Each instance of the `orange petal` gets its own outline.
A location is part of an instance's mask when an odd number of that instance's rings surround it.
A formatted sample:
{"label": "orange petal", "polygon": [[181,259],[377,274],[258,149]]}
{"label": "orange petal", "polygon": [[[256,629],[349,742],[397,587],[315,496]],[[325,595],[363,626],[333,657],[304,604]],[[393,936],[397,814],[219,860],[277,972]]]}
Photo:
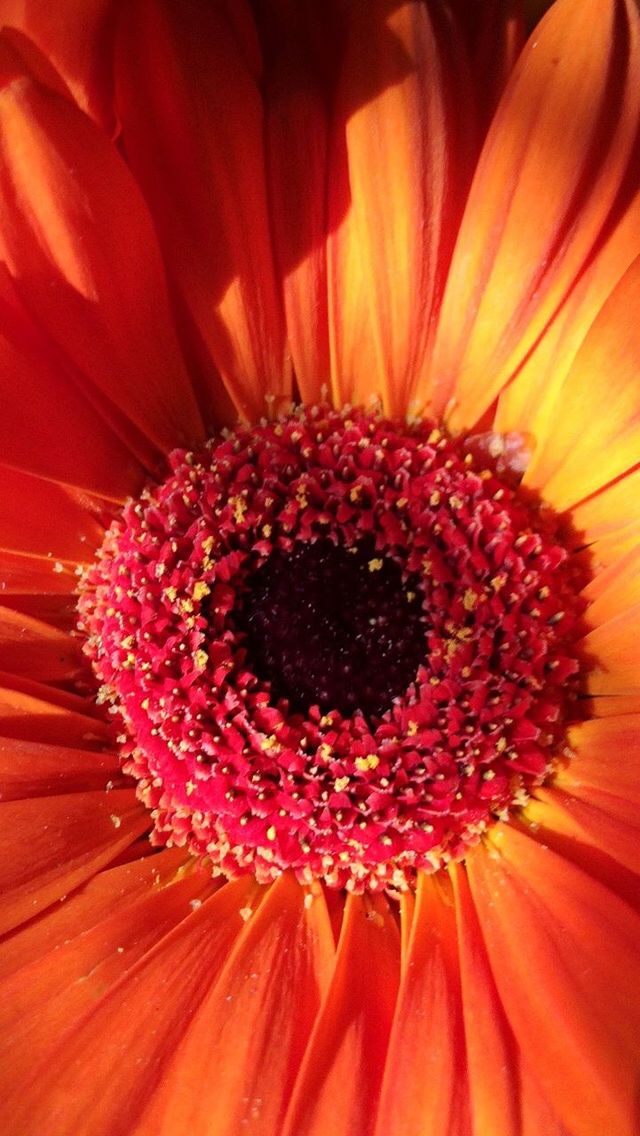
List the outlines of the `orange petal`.
{"label": "orange petal", "polygon": [[448,419],[453,430],[464,430],[479,420],[534,347],[580,277],[598,245],[607,236],[629,169],[637,159],[637,123],[640,112],[639,58],[639,15],[632,0],[586,0],[577,7],[573,0],[557,0],[525,47],[499,106],[478,165],[452,263],[435,348],[433,410],[442,415],[450,402]]}
{"label": "orange petal", "polygon": [[556,775],[556,783],[568,792],[575,793],[586,800],[593,791],[601,793],[616,793],[623,798],[630,798],[640,803],[640,714],[614,716],[588,720],[572,726],[568,735],[568,742],[575,755],[565,767],[559,769]]}
{"label": "orange petal", "polygon": [[323,896],[319,891],[308,908],[305,904],[306,893],[294,879],[285,874],[271,887],[255,915],[248,922],[213,989],[190,1024],[163,1079],[162,1086],[140,1124],[140,1136],[162,1136],[185,1131],[197,1136],[234,1136],[243,1130],[279,1133],[286,1104],[322,997],[329,983],[334,959],[334,942]]}
{"label": "orange petal", "polygon": [[20,1132],[22,1136],[69,1136],[70,1132],[104,1136],[127,1136],[136,1130],[140,1115],[151,1098],[186,1027],[211,988],[243,924],[240,912],[256,901],[257,886],[249,876],[221,888],[180,923],[114,983],[79,1023],[72,1018],[61,1033],[56,1051],[32,1071],[28,1084],[17,1083],[11,1096],[0,1103],[0,1116],[7,1131]]}
{"label": "orange petal", "polygon": [[285,333],[270,239],[263,143],[263,109],[256,77],[247,66],[246,53],[224,7],[199,0],[179,8],[166,0],[136,0],[123,8],[117,51],[117,102],[127,156],[144,190],[160,234],[167,261],[193,325],[193,348],[212,388],[213,411],[220,398],[215,388],[220,374],[239,413],[251,420],[263,416],[267,408],[266,398],[289,399],[291,370],[286,357]]}
{"label": "orange petal", "polygon": [[480,4],[470,5],[468,0],[454,0],[450,3],[455,19],[459,22],[461,34],[468,38],[468,49],[473,80],[473,95],[478,126],[482,136],[490,122],[501,94],[523,46],[525,34],[522,6],[519,0],[485,0]]}
{"label": "orange petal", "polygon": [[115,129],[110,78],[109,54],[112,38],[112,0],[64,0],[53,7],[41,4],[31,4],[26,0],[0,0],[0,25],[17,31],[9,36],[12,44],[34,67],[39,62],[37,52],[42,52],[49,64],[55,68],[59,78],[81,108],[110,133]]}
{"label": "orange petal", "polygon": [[29,741],[0,737],[0,797],[2,801],[104,788],[109,780],[118,777],[118,759],[115,753],[101,753]]}
{"label": "orange petal", "polygon": [[588,544],[589,568],[593,571],[598,571],[616,562],[640,544],[640,522],[637,516],[637,502],[640,498],[640,469],[627,474],[579,504],[572,511],[572,521],[577,533],[577,539],[581,545]]}
{"label": "orange petal", "polygon": [[520,1060],[520,1109],[522,1116],[522,1126],[517,1136],[574,1136],[573,1129],[569,1130],[559,1121],[557,1113],[549,1104],[535,1079],[526,1065]]}
{"label": "orange petal", "polygon": [[638,374],[640,367],[640,330],[628,314],[640,305],[640,256],[631,265],[594,322],[553,404],[553,421],[540,439],[524,478],[524,483],[541,491],[547,501],[559,510],[568,508],[614,480],[640,462],[640,409],[638,405]]}
{"label": "orange petal", "polygon": [[640,542],[634,547],[629,549],[624,555],[597,574],[584,590],[583,595],[589,602],[586,617],[591,627],[595,627],[612,619],[640,603]]}
{"label": "orange petal", "polygon": [[297,384],[302,401],[310,404],[320,402],[329,377],[329,345],[326,252],[329,119],[332,81],[338,54],[336,48],[339,32],[332,4],[322,4],[322,8],[292,0],[258,0],[257,18],[265,55],[263,87],[266,113],[266,144],[269,199],[276,263],[282,282],[287,333]]}
{"label": "orange petal", "polygon": [[494,980],[464,867],[458,865],[452,872],[456,911],[462,1002],[473,1129],[474,1133],[486,1133],[492,1136],[521,1136],[519,1110],[520,1090],[516,1057],[516,1048]]}
{"label": "orange petal", "polygon": [[433,329],[461,207],[467,174],[465,122],[452,120],[451,88],[458,84],[458,98],[464,100],[463,80],[447,26],[434,9],[414,0],[391,6],[387,0],[355,0],[346,7],[346,52],[337,95],[329,184],[330,204],[328,255],[332,388],[334,403],[365,403],[376,395],[390,414],[405,416],[413,391],[420,392],[427,366]]}
{"label": "orange petal", "polygon": [[0,927],[3,932],[30,918],[97,872],[149,826],[148,816],[136,800],[133,790],[116,790],[110,793],[99,791],[0,803],[0,888],[2,892],[0,907]]}
{"label": "orange petal", "polygon": [[197,442],[202,430],[195,400],[181,360],[172,326],[162,265],[152,225],[138,188],[115,148],[75,105],[32,82],[4,46],[0,57],[3,74],[0,120],[2,144],[0,203],[6,220],[0,232],[0,253],[26,306],[81,379],[85,393],[107,414],[111,405],[132,423],[127,440],[133,447],[138,432],[138,448],[146,462],[154,456],[149,442],[163,453],[181,444]]}
{"label": "orange petal", "polygon": [[640,876],[640,824],[637,804],[622,800],[616,795],[589,794],[586,800],[580,800],[554,786],[547,789],[536,790],[535,798],[527,806],[525,817],[535,830],[542,829],[538,837],[544,841],[546,830],[598,849]]}
{"label": "orange petal", "polygon": [[[144,476],[140,464],[117,435],[118,423],[108,424],[105,414],[92,406],[71,373],[26,310],[5,268],[0,263],[0,396],[4,410],[0,420],[0,450],[4,462],[19,469],[114,499],[123,500],[139,488]],[[2,510],[11,509],[12,493],[24,494],[30,485],[35,498],[41,478],[25,478],[22,483],[2,466],[2,482],[9,479]],[[62,497],[62,490],[47,490],[45,486],[42,495],[45,501],[48,492]],[[70,497],[61,518],[68,519]],[[36,501],[33,512],[39,513]]]}
{"label": "orange petal", "polygon": [[398,929],[386,903],[378,899],[371,901],[350,895],[346,902],[333,979],[302,1061],[281,1136],[325,1136],[329,1132],[338,1136],[370,1136],[374,1129],[376,1108],[397,992],[400,966]]}
{"label": "orange petal", "polygon": [[[640,708],[640,602],[622,614],[600,625],[586,635],[582,643],[586,655],[592,662],[586,676],[586,686],[594,701],[598,714],[617,713],[631,713]],[[611,698],[612,707],[607,708],[607,703]]]}
{"label": "orange petal", "polygon": [[199,903],[206,888],[211,888],[211,877],[204,873],[192,873],[165,886],[151,884],[141,896],[116,898],[112,909],[103,920],[77,934],[30,964],[22,967],[0,984],[0,1096],[10,1098],[17,1086],[28,1082],[34,1068],[56,1049],[61,1032],[93,1006],[97,999],[178,923],[191,913],[193,903]]}
{"label": "orange petal", "polygon": [[[62,487],[0,465],[0,549],[33,554],[55,560],[85,561],[91,559],[93,550],[102,542],[102,528],[94,519],[80,497]],[[28,509],[28,525],[24,524]]]}
{"label": "orange petal", "polygon": [[76,677],[84,667],[78,643],[67,634],[43,622],[0,605],[0,668],[44,682],[59,682]]}
{"label": "orange petal", "polygon": [[47,742],[52,744],[89,748],[96,744],[104,745],[110,738],[110,730],[107,724],[95,716],[95,706],[84,699],[23,677],[0,672],[0,734],[12,738]]}
{"label": "orange petal", "polygon": [[[3,598],[22,611],[19,600],[14,604],[14,596],[25,597],[41,597],[46,608],[50,592],[58,597],[64,592],[69,597],[67,609],[73,612],[75,605],[74,593],[78,583],[75,563],[64,562],[43,557],[33,557],[0,551],[0,580],[2,584]],[[46,616],[38,615],[46,621]]]}
{"label": "orange petal", "polygon": [[[75,626],[75,596],[71,588],[72,579],[77,579],[71,576],[70,565],[63,575],[59,591],[54,591],[55,585],[51,585],[49,580],[43,581],[47,585],[39,589],[30,586],[14,587],[8,582],[6,591],[13,609],[35,619],[49,624],[68,634],[72,632]],[[0,579],[5,567],[8,554],[0,554]],[[48,591],[49,586],[52,590]]]}
{"label": "orange petal", "polygon": [[557,1114],[574,1136],[599,1136],[604,1131],[615,1131],[617,1136],[634,1136],[639,1066],[637,1043],[640,1015],[637,997],[640,965],[636,944],[640,941],[640,916],[595,880],[526,835],[505,824],[492,833],[492,851],[481,848],[468,858],[467,867],[472,891],[497,986],[510,1023],[525,1060]]}
{"label": "orange petal", "polygon": [[456,930],[450,891],[424,874],[419,879],[416,904],[407,955],[390,1038],[375,1132],[377,1136],[443,1136],[468,1129],[463,1119],[467,1098],[460,984],[456,954]]}
{"label": "orange petal", "polygon": [[55,905],[27,924],[5,937],[0,945],[0,974],[6,976],[40,958],[101,922],[121,906],[126,905],[157,887],[163,887],[181,875],[188,857],[183,849],[166,849],[136,860],[100,871],[60,904]]}

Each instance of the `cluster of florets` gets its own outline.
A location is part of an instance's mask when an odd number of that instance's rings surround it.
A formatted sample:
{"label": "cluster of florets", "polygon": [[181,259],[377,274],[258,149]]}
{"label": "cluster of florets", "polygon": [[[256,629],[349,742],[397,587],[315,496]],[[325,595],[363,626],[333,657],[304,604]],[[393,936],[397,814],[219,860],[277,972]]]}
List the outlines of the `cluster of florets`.
{"label": "cluster of florets", "polygon": [[[220,436],[199,453],[175,452],[167,479],[128,504],[112,526],[81,587],[80,623],[103,693],[124,720],[126,771],[138,779],[140,796],[152,811],[156,842],[185,845],[229,876],[250,870],[263,882],[290,868],[300,880],[356,889],[407,888],[418,869],[434,870],[478,840],[490,822],[526,800],[527,792],[550,772],[571,714],[578,666],[573,651],[577,614],[566,554],[556,540],[551,519],[467,451],[429,424],[401,425],[364,412],[339,412],[323,407]],[[305,669],[305,643],[295,618],[305,594],[303,573],[313,564],[315,604],[321,602],[323,563],[332,589],[346,557],[354,557],[361,637],[384,607],[378,638],[366,639],[363,655],[391,669],[394,681],[376,680],[347,653],[343,698],[322,678],[297,685],[293,676]],[[291,635],[281,634],[280,669],[265,673],[265,631],[287,622],[286,591],[291,592]],[[311,643],[308,670],[312,676],[320,655]],[[252,629],[262,620],[261,643],[252,645]],[[292,588],[275,588],[283,572]]]}

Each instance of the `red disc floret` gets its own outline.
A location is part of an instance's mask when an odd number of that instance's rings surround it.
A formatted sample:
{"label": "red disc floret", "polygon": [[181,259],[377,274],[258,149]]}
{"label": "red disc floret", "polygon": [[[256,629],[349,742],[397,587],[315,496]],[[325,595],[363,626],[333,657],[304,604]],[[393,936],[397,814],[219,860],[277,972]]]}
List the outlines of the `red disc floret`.
{"label": "red disc floret", "polygon": [[489,824],[526,802],[528,792],[551,772],[575,709],[578,666],[574,647],[579,612],[572,570],[552,515],[431,424],[399,424],[370,413],[316,407],[295,412],[284,419],[226,433],[196,453],[174,452],[168,478],[128,504],[110,527],[96,561],[82,579],[78,623],[106,699],[123,720],[123,769],[138,780],[140,797],[152,811],[154,842],[187,846],[228,876],[252,871],[262,883],[291,868],[300,880],[356,890],[410,887],[418,869],[434,870],[475,843]]}

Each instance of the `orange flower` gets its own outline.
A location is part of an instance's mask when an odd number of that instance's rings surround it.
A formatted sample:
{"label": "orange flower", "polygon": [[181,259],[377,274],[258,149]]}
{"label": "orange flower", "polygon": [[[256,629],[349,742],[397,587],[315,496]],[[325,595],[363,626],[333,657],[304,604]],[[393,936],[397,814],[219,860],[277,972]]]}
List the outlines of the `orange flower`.
{"label": "orange flower", "polygon": [[639,1119],[640,530],[637,517],[640,453],[640,20],[635,0],[557,0],[525,45],[516,3],[455,0],[185,0],[69,0],[50,7],[0,0],[0,395],[0,848],[0,1128],[10,1136],[322,1136],[635,1136]]}

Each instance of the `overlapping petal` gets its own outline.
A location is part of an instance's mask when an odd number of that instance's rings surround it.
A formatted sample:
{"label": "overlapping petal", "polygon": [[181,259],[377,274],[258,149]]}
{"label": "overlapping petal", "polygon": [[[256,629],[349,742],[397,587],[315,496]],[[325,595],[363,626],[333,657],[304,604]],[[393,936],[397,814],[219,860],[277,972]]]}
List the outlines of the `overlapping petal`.
{"label": "overlapping petal", "polygon": [[[545,17],[525,47],[498,108],[478,164],[451,266],[434,353],[432,389],[424,392],[436,415],[445,412],[453,430],[474,426],[540,343],[543,364],[531,368],[525,393],[537,400],[556,393],[544,359],[545,337],[567,302],[622,215],[631,219],[630,201],[637,192],[638,121],[640,97],[636,76],[639,64],[640,16],[632,0],[589,0],[577,7],[572,0],[559,0]],[[619,241],[603,275],[573,329],[583,335],[608,293],[637,254],[637,222],[626,227],[627,241]],[[569,360],[577,347],[574,339],[564,350]]]}
{"label": "overlapping petal", "polygon": [[452,89],[469,85],[439,4],[427,6],[414,0],[401,4],[356,2],[347,6],[345,57],[338,83],[330,161],[328,271],[331,389],[334,402],[366,402],[376,395],[389,413],[403,415],[427,368],[435,320],[470,167],[470,134],[465,138],[465,123],[456,118]]}
{"label": "overlapping petal", "polygon": [[262,104],[255,69],[255,45],[249,61],[246,49],[254,28],[244,4],[234,5],[212,5],[195,0],[179,5],[136,0],[123,8],[118,40],[117,69],[117,104],[126,155],[147,197],[162,243],[165,256],[183,306],[191,354],[202,376],[204,400],[210,425],[242,415],[252,421],[266,413],[272,397],[278,405],[291,396],[291,379],[280,294],[276,278],[267,206]]}
{"label": "overlapping petal", "polygon": [[[71,0],[55,8],[0,0],[2,165],[0,179],[0,569],[0,888],[0,1127],[12,1136],[237,1136],[424,1136],[634,1136],[638,1123],[640,698],[638,332],[632,314],[640,301],[640,18],[634,0],[557,0],[506,82],[522,42],[518,4],[401,0],[314,4],[312,0],[133,1],[118,10],[115,98],[123,133],[119,154],[108,60],[116,9],[106,0],[82,6],[81,35],[67,34],[81,7]],[[156,853],[144,838],[150,820],[120,772],[112,727],[77,680],[82,661],[69,631],[77,566],[91,559],[115,505],[161,468],[168,451],[226,423],[277,411],[297,391],[304,400],[367,401],[373,395],[399,417],[426,408],[451,427],[523,432],[532,456],[524,482],[566,517],[568,540],[586,571],[585,693],[554,776],[511,822],[498,824],[464,861],[418,883],[416,895],[390,900],[305,889],[285,875],[264,889],[248,878],[221,885],[177,849]],[[465,205],[477,147],[500,98]]]}
{"label": "overlapping petal", "polygon": [[72,369],[85,394],[147,464],[178,444],[197,441],[202,429],[196,405],[174,335],[161,262],[152,226],[136,183],[113,146],[73,104],[33,82],[13,53],[3,45],[0,123],[2,130],[2,175],[0,179],[0,258],[5,262],[19,297],[28,310],[37,314],[38,325]]}

